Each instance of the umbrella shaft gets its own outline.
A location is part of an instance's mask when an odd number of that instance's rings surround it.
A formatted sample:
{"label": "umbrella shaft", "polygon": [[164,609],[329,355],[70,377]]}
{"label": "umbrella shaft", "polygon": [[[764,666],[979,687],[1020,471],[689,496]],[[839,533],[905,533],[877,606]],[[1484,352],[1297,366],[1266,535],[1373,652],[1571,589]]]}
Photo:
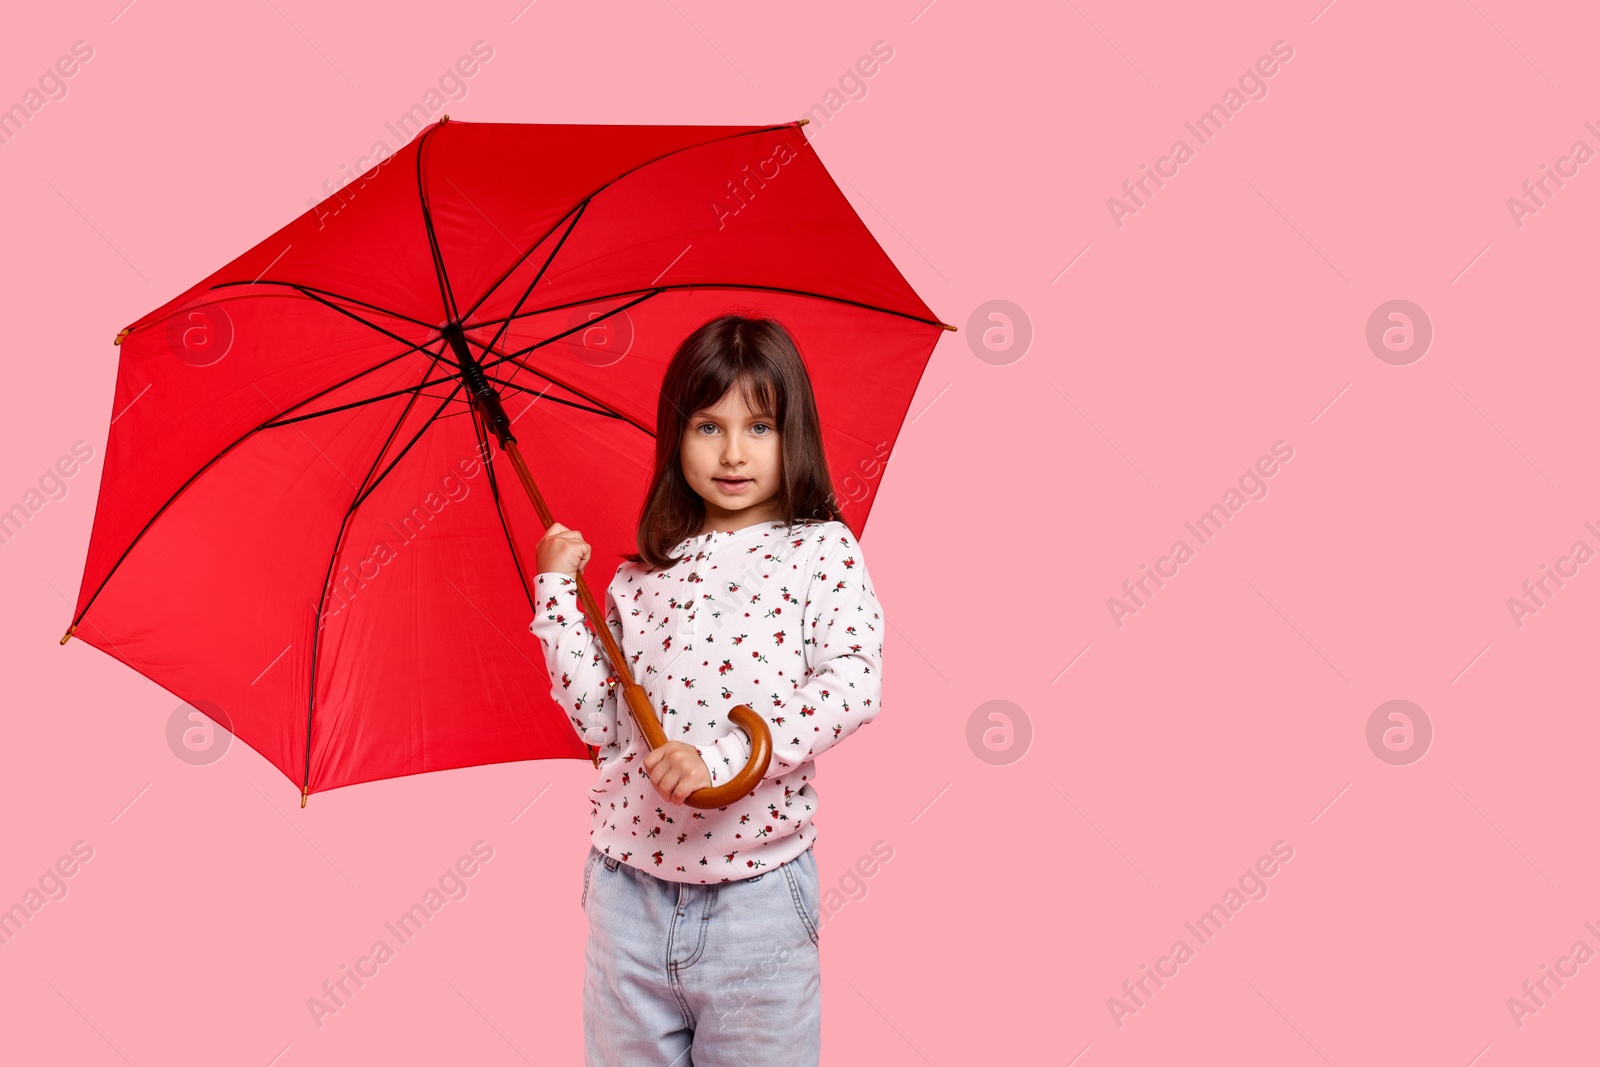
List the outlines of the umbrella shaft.
{"label": "umbrella shaft", "polygon": [[462,378],[471,393],[471,402],[483,417],[490,431],[494,433],[503,448],[515,439],[511,432],[510,421],[496,392],[484,374],[482,368],[471,352],[459,323],[452,322],[443,327],[442,332],[455,354]]}
{"label": "umbrella shaft", "polygon": [[[620,689],[618,707],[627,706],[652,750],[666,743],[667,738],[655,715],[649,696],[634,678],[629,665],[588,585],[582,570],[575,574],[578,598],[617,678]],[[515,439],[501,443],[503,450],[510,460],[544,527],[548,529],[554,520],[531,475]]]}

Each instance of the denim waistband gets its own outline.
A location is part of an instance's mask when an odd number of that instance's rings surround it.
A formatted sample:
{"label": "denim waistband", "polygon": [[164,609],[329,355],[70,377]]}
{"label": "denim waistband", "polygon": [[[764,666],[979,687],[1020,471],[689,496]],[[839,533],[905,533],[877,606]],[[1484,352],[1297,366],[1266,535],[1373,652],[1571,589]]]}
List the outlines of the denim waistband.
{"label": "denim waistband", "polygon": [[[598,853],[602,861],[608,870],[613,871],[624,865],[620,859],[600,853],[598,848],[591,844],[591,851]],[[737,879],[732,881],[755,883],[778,868],[774,868],[745,879]],[[674,880],[658,878],[647,871],[637,868],[631,868],[640,874],[657,881],[672,883]],[[814,853],[814,841],[800,855],[808,853]],[[723,883],[682,883],[685,884],[724,884]]]}

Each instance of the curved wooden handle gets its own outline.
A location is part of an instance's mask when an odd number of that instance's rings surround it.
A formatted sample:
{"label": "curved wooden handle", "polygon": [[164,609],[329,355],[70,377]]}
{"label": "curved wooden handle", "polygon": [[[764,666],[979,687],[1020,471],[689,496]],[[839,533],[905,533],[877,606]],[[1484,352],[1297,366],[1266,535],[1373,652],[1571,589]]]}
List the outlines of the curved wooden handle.
{"label": "curved wooden handle", "polygon": [[[723,807],[748,795],[765,775],[772,755],[770,731],[765,720],[746,704],[740,704],[730,710],[728,719],[744,730],[751,743],[751,751],[744,767],[729,780],[720,785],[701,788],[688,795],[684,802],[688,806],[703,809]],[[665,745],[668,740],[657,718],[649,697],[642,687],[628,677],[622,684],[622,695],[651,750]]]}
{"label": "curved wooden handle", "polygon": [[763,778],[769,766],[772,752],[769,728],[765,719],[747,705],[741,703],[730,710],[729,719],[744,731],[751,744],[751,751],[745,766],[728,781],[721,785],[700,789],[689,795],[685,802],[690,805],[701,808],[721,807],[741,799],[751,793]]}

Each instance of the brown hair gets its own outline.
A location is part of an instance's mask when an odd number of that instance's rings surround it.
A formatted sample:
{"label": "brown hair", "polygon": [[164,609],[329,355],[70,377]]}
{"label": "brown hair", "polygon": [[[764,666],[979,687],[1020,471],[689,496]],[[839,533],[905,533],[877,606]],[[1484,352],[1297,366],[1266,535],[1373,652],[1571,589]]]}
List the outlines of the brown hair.
{"label": "brown hair", "polygon": [[668,569],[681,559],[668,554],[685,538],[698,533],[705,520],[705,503],[684,478],[680,460],[681,444],[691,413],[715,405],[736,385],[753,410],[761,410],[762,401],[776,422],[782,450],[782,483],[778,495],[781,516],[791,527],[806,522],[842,521],[823,449],[819,418],[809,375],[794,340],[778,321],[730,314],[705,322],[680,343],[665,372],[658,403],[655,457],[651,486],[640,514],[636,538],[639,551],[622,558],[658,569]]}

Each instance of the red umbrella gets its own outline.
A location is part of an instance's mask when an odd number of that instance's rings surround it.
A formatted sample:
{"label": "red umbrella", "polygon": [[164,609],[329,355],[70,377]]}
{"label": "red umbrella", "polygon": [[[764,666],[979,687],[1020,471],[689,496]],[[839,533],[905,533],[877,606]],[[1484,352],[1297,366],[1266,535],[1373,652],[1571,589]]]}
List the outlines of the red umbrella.
{"label": "red umbrella", "polygon": [[[678,343],[703,321],[732,310],[777,317],[794,336],[806,360],[824,420],[824,442],[846,523],[859,535],[878,489],[873,474],[887,457],[942,325],[906,282],[839,191],[796,123],[760,127],[553,125],[448,122],[447,116],[361,179],[124,330],[103,475],[84,573],[67,639],[77,635],[196,707],[219,710],[234,734],[309,793],[390,777],[513,760],[592,756],[557,703],[529,620],[533,615],[531,551],[556,512],[583,531],[606,578],[632,540],[651,464],[655,406],[664,367]],[[580,575],[580,597],[653,748],[665,740]],[[759,744],[742,779],[690,796],[695,807],[724,804],[748,791],[766,765]],[[747,711],[746,733],[766,737],[760,717]]]}

